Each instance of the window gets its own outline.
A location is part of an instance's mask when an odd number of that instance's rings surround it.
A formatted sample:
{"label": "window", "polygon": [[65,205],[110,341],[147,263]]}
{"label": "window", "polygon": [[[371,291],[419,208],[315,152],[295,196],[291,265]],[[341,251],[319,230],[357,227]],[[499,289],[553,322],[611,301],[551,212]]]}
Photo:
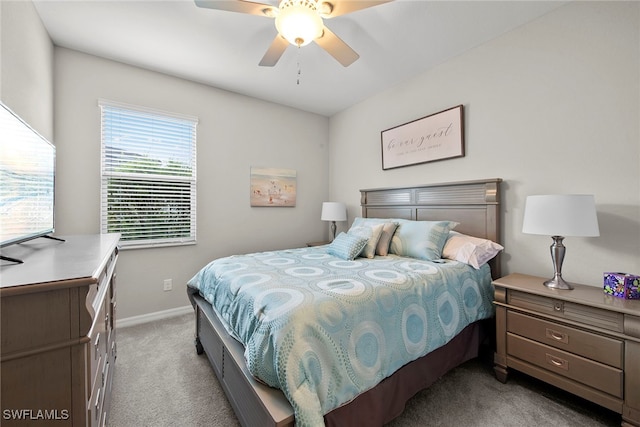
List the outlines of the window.
{"label": "window", "polygon": [[166,246],[196,243],[196,118],[162,112],[100,100],[101,114],[101,180],[101,233],[121,233],[121,244],[122,248]]}

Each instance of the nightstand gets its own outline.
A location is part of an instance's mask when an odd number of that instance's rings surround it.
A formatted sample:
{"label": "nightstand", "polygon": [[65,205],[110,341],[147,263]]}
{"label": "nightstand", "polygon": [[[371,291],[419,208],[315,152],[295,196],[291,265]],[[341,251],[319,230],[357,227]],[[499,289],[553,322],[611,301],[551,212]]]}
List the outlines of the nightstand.
{"label": "nightstand", "polygon": [[309,247],[312,247],[326,245],[332,242],[328,241],[320,241],[318,242],[310,242],[305,244]]}
{"label": "nightstand", "polygon": [[557,290],[543,286],[544,278],[520,274],[512,274],[494,281],[496,314],[496,351],[494,361],[494,369],[497,379],[503,382],[507,381],[509,369],[514,369],[549,383],[621,414],[623,426],[640,426],[640,300],[626,300],[604,294],[603,288],[576,284],[574,290]]}

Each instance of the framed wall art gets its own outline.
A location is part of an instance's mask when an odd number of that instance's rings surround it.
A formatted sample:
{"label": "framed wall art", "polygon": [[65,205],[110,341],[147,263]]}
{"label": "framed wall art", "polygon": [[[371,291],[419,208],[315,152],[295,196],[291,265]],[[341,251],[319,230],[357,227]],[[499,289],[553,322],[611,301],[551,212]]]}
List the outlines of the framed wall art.
{"label": "framed wall art", "polygon": [[382,160],[382,166],[383,170],[464,156],[463,105],[459,105],[407,123],[385,130],[381,132]]}
{"label": "framed wall art", "polygon": [[296,199],[297,183],[296,170],[277,168],[269,168],[251,167],[250,174],[250,203],[252,207],[256,206],[275,207],[294,207],[296,204]]}

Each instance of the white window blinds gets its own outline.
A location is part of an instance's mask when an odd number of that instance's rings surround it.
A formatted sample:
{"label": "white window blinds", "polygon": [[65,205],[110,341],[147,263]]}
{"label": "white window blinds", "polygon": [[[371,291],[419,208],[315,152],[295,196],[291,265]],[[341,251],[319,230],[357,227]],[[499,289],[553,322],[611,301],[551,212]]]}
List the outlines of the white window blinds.
{"label": "white window blinds", "polygon": [[196,118],[161,112],[100,100],[102,145],[101,226],[102,233],[121,233],[121,247],[140,247],[163,246],[196,243]]}

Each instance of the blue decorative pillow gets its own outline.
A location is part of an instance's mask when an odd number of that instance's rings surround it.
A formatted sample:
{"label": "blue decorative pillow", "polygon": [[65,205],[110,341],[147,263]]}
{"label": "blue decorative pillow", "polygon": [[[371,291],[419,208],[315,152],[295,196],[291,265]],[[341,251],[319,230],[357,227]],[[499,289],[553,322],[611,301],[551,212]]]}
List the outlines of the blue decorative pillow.
{"label": "blue decorative pillow", "polygon": [[442,250],[446,241],[449,236],[449,231],[459,223],[448,221],[415,221],[400,219],[396,219],[399,225],[395,232],[390,245],[390,252],[398,255],[416,258],[424,260],[433,260],[440,259],[442,255]]}
{"label": "blue decorative pillow", "polygon": [[329,246],[327,252],[331,254],[346,260],[352,260],[357,257],[368,242],[368,238],[355,235],[351,235],[343,232],[341,232],[333,241]]}

